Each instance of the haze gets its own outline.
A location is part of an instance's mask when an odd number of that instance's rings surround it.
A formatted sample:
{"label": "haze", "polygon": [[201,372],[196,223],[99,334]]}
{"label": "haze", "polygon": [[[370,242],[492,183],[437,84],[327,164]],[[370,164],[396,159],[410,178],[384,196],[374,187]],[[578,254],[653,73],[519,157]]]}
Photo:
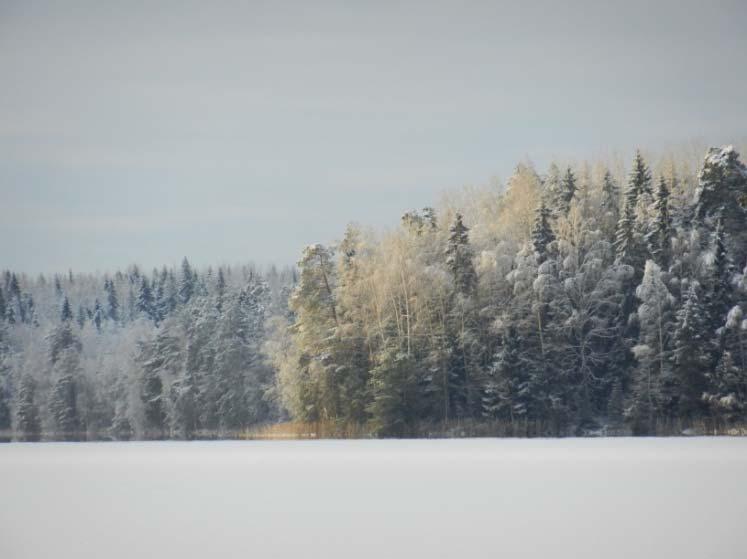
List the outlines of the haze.
{"label": "haze", "polygon": [[145,266],[177,262],[186,254],[197,264],[243,261],[293,263],[306,243],[337,239],[349,220],[376,227],[394,224],[405,209],[431,203],[442,189],[508,176],[517,161],[530,157],[541,169],[551,158],[572,159],[617,149],[626,155],[637,146],[656,148],[691,140],[721,144],[740,139],[747,128],[744,24],[747,8],[744,2],[497,2],[343,3],[123,2],[0,2],[0,266],[28,272],[110,270],[135,261]]}

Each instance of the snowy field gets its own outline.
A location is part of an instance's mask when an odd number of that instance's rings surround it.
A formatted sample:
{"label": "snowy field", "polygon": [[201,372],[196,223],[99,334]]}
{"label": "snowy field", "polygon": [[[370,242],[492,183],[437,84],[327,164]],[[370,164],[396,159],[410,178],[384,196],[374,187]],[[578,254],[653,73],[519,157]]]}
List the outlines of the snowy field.
{"label": "snowy field", "polygon": [[0,555],[3,559],[42,558],[333,558],[464,558],[468,557],[547,558],[747,558],[747,439],[655,439],[364,441],[34,444],[0,445]]}

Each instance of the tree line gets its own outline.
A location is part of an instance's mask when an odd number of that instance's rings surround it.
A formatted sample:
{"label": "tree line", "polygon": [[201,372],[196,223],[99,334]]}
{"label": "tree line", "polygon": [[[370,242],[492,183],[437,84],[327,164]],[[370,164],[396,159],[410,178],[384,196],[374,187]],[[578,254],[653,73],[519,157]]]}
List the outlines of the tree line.
{"label": "tree line", "polygon": [[381,437],[456,432],[468,425],[471,433],[522,435],[564,435],[598,433],[673,434],[698,425],[721,429],[744,421],[747,392],[747,322],[743,317],[747,300],[747,170],[732,147],[709,150],[697,175],[671,161],[655,175],[639,151],[627,176],[618,177],[602,166],[559,167],[553,164],[543,176],[530,165],[520,164],[505,186],[472,191],[440,208],[405,213],[400,230],[372,236],[351,225],[337,247],[308,246],[299,263],[298,283],[290,299],[290,318],[271,346],[282,404],[297,420],[362,424]]}
{"label": "tree line", "polygon": [[339,243],[306,246],[296,268],[260,271],[251,266],[196,270],[185,257],[180,267],[165,267],[146,273],[135,266],[111,275],[68,274],[34,278],[7,270],[0,278],[0,433],[15,440],[235,437],[256,426],[286,421],[385,436],[484,434],[497,435],[674,434],[689,428],[725,429],[745,423],[747,383],[747,170],[732,146],[708,150],[698,172],[675,158],[659,161],[654,170],[638,151],[628,171],[599,164],[552,165],[543,173],[523,162],[506,182],[451,195],[438,206],[405,213],[397,229],[376,233],[350,224]]}

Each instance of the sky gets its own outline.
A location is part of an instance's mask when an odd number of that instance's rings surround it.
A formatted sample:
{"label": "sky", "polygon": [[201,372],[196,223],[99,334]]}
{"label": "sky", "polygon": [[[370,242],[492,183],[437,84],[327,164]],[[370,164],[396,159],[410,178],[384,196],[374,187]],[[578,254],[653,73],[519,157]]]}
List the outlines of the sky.
{"label": "sky", "polygon": [[541,168],[553,159],[578,160],[615,150],[631,154],[636,147],[656,149],[688,141],[719,144],[742,140],[747,132],[746,3],[742,1],[512,2],[221,2],[35,2],[0,0],[0,267],[31,273],[72,270],[86,272],[113,270],[135,262],[145,267],[178,263],[184,255],[197,265],[245,262],[292,264],[306,244],[338,240],[350,220],[371,227],[393,226],[405,210],[434,203],[444,190],[509,176],[517,161],[529,159]]}

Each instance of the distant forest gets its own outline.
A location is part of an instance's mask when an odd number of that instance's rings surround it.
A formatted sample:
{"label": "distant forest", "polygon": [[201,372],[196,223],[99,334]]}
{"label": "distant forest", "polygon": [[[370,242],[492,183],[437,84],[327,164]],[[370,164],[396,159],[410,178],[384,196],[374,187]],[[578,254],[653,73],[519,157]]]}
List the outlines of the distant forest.
{"label": "distant forest", "polygon": [[350,224],[339,244],[307,246],[296,268],[261,270],[251,266],[194,269],[185,257],[180,267],[145,271],[135,266],[109,274],[62,274],[32,278],[16,270],[0,275],[0,431],[5,438],[21,441],[252,437],[282,425],[294,425],[292,433],[337,436],[498,436],[638,435],[724,432],[745,426],[747,393],[747,171],[734,147],[711,148],[697,167],[673,156],[650,162],[638,151],[628,167],[602,163],[552,164],[541,174],[529,163],[519,164],[508,181],[451,194],[439,205],[405,213],[397,229],[378,233]]}

